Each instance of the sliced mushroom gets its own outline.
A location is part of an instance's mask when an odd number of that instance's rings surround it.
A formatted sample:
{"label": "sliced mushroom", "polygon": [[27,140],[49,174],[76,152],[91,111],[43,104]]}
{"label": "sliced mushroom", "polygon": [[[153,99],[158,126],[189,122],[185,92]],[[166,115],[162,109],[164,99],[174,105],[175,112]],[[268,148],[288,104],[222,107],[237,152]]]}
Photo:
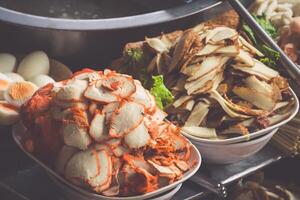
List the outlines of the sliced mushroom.
{"label": "sliced mushroom", "polygon": [[276,103],[272,97],[268,96],[265,94],[249,88],[243,87],[234,87],[233,90],[234,93],[243,99],[251,103],[257,107],[267,111],[272,111],[274,108],[276,104]]}
{"label": "sliced mushroom", "polygon": [[[150,62],[146,68],[148,73],[153,73],[153,72],[156,67],[156,65],[157,55],[154,57],[153,58]],[[159,53],[158,55],[160,55]]]}
{"label": "sliced mushroom", "polygon": [[210,56],[212,57],[207,57],[200,65],[199,70],[196,71],[192,76],[187,79],[187,81],[192,81],[202,77],[203,76],[207,74],[221,65],[221,57],[215,56]]}
{"label": "sliced mushroom", "polygon": [[207,44],[206,46],[197,53],[195,54],[198,56],[204,56],[209,55],[215,52],[220,48],[223,47],[219,45]]}
{"label": "sliced mushroom", "polygon": [[235,60],[240,62],[244,64],[245,64],[245,66],[249,67],[253,67],[255,64],[254,60],[250,55],[249,53],[241,49],[240,49],[239,53],[235,59]]}
{"label": "sliced mushroom", "polygon": [[227,56],[235,56],[239,54],[240,52],[240,50],[238,46],[234,45],[229,45],[231,46],[226,46],[218,49],[213,53],[220,54],[225,54]]}
{"label": "sliced mushroom", "polygon": [[180,39],[177,43],[174,50],[173,57],[173,58],[169,66],[168,73],[172,72],[177,66],[184,56],[190,49],[197,35],[194,31],[190,30],[186,30],[188,31],[185,31]]}
{"label": "sliced mushroom", "polygon": [[168,46],[161,40],[158,38],[147,38],[146,36],[145,40],[149,46],[153,49],[158,53],[169,52]]}
{"label": "sliced mushroom", "polygon": [[196,126],[184,126],[183,128],[182,126],[182,131],[184,131],[184,132],[193,136],[201,138],[205,138],[210,139],[217,138],[216,130],[213,128],[202,127]]}
{"label": "sliced mushroom", "polygon": [[182,96],[177,99],[172,105],[176,108],[180,107],[182,105],[189,100],[193,98],[192,96],[186,95],[187,96]]}
{"label": "sliced mushroom", "polygon": [[238,125],[233,125],[228,128],[221,131],[220,133],[221,135],[234,134],[245,135],[249,134],[249,133],[248,129],[244,126],[240,124],[236,124]]}
{"label": "sliced mushroom", "polygon": [[255,54],[259,56],[259,57],[263,57],[265,55],[262,53],[254,47],[249,43],[241,36],[239,36],[239,40],[242,44],[244,46],[248,49],[250,50],[250,52]]}
{"label": "sliced mushroom", "polygon": [[231,117],[236,118],[244,118],[242,119],[250,118],[250,116],[238,113],[233,110],[227,105],[226,101],[217,91],[213,90],[210,93],[210,97],[216,100],[227,114]]}
{"label": "sliced mushroom", "polygon": [[185,123],[185,126],[199,126],[202,122],[208,113],[209,109],[209,104],[205,103],[206,102],[199,101],[194,107],[187,120]]}
{"label": "sliced mushroom", "polygon": [[233,65],[232,64],[233,68],[240,70],[249,74],[254,75],[261,78],[265,80],[269,80],[278,76],[279,76],[279,73],[276,71],[268,67],[259,61],[254,59],[254,66],[252,67],[242,67],[238,65]]}
{"label": "sliced mushroom", "polygon": [[214,36],[215,38],[215,35],[222,31],[228,29],[225,27],[217,27],[211,30],[206,31],[208,32],[206,36],[205,41],[206,45]]}
{"label": "sliced mushroom", "polygon": [[229,39],[231,39],[237,36],[238,36],[238,34],[236,30],[226,27],[226,28],[217,32],[211,39],[213,42],[217,43],[224,40]]}

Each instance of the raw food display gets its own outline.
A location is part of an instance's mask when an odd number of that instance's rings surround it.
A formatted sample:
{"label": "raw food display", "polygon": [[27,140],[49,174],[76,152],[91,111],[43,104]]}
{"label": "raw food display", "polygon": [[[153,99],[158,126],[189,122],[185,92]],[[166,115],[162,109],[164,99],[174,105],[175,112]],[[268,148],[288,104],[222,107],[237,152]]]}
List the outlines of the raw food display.
{"label": "raw food display", "polygon": [[166,113],[157,107],[153,96],[143,88],[140,82],[127,75],[120,74],[110,70],[96,71],[87,69],[76,73],[72,78],[59,82],[47,85],[37,91],[30,100],[24,104],[21,111],[23,123],[27,128],[28,137],[24,142],[25,148],[49,165],[69,181],[76,185],[106,196],[129,196],[147,193],[168,185],[180,179],[193,165],[189,161],[191,147],[189,141],[182,136],[178,127],[165,121]]}
{"label": "raw food display", "polygon": [[274,125],[290,116],[294,101],[287,80],[283,77],[273,68],[265,64],[266,55],[252,45],[251,41],[241,35],[237,30],[224,26],[209,24],[202,24],[185,31],[178,31],[153,38],[146,37],[145,41],[127,44],[124,51],[124,56],[113,63],[123,67],[118,70],[125,70],[137,77],[146,77],[144,82],[149,88],[149,75],[163,75],[165,85],[171,92],[174,97],[174,101],[165,106],[165,110],[169,115],[169,120],[179,124],[184,132],[193,136],[210,139],[224,139],[247,134]]}

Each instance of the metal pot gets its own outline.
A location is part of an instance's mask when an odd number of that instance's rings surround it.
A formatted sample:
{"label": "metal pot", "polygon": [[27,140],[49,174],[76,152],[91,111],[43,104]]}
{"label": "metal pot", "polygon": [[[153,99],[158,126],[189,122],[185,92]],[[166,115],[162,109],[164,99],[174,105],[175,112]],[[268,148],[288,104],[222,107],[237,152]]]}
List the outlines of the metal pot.
{"label": "metal pot", "polygon": [[[145,35],[151,37],[159,34],[162,32],[168,32],[177,29],[182,29],[196,24],[229,8],[228,4],[222,2],[217,0],[195,0],[189,3],[183,3],[177,6],[162,10],[130,16],[101,19],[68,19],[39,16],[16,11],[2,7],[0,7],[0,51],[23,54],[38,49],[46,51],[51,57],[61,61],[73,67],[73,69],[81,67],[95,67],[100,65],[103,67],[111,62],[111,60],[117,57],[121,54],[121,50],[124,44],[130,41],[135,41],[143,39]],[[33,5],[28,4],[28,7],[33,7]]]}

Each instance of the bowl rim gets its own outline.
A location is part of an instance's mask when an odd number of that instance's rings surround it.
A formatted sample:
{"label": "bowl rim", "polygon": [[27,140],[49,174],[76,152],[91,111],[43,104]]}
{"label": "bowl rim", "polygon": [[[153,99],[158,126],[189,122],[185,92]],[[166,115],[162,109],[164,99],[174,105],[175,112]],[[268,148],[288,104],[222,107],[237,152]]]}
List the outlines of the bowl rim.
{"label": "bowl rim", "polygon": [[47,17],[24,13],[2,7],[0,7],[0,20],[3,21],[16,24],[34,27],[51,29],[68,30],[108,30],[138,27],[162,23],[184,18],[210,9],[225,3],[219,0],[201,0],[199,1],[193,1],[180,6],[164,10],[160,10],[148,13],[130,16],[121,17],[104,19],[69,19],[55,18]]}
{"label": "bowl rim", "polygon": [[196,146],[189,141],[192,149],[191,152],[193,152],[196,162],[192,161],[193,165],[191,169],[184,173],[182,178],[173,183],[166,186],[158,189],[154,191],[141,195],[126,197],[110,197],[94,193],[79,187],[73,184],[68,181],[45,164],[32,154],[25,150],[21,142],[25,133],[26,128],[24,126],[20,121],[12,127],[12,135],[15,142],[20,149],[30,158],[36,163],[43,168],[46,172],[50,174],[56,178],[65,185],[73,189],[80,194],[90,198],[95,199],[100,198],[110,200],[137,200],[150,198],[158,195],[162,193],[166,190],[172,189],[176,187],[180,184],[184,182],[196,173],[200,167],[202,163],[202,158],[200,153]]}
{"label": "bowl rim", "polygon": [[267,138],[272,137],[273,137],[274,133],[275,135],[279,129],[280,128],[276,128],[271,131],[267,133],[266,134],[251,140],[247,141],[239,142],[240,143],[224,144],[218,144],[204,143],[191,139],[191,141],[193,144],[200,145],[204,147],[217,147],[215,146],[224,147],[243,147],[246,145],[244,144],[251,145],[256,144],[265,141]]}
{"label": "bowl rim", "polygon": [[289,117],[275,124],[264,129],[259,130],[248,134],[249,135],[240,136],[227,139],[219,140],[214,140],[206,139],[190,135],[181,129],[181,131],[180,132],[186,137],[191,140],[196,141],[200,143],[213,144],[230,144],[237,143],[245,141],[249,141],[255,138],[266,134],[274,130],[287,123],[292,119],[293,119],[296,114],[298,113],[299,107],[299,102],[298,98],[295,93],[291,87],[289,87],[289,89],[292,94],[294,99],[295,99],[295,103],[292,109],[291,108],[291,113]]}

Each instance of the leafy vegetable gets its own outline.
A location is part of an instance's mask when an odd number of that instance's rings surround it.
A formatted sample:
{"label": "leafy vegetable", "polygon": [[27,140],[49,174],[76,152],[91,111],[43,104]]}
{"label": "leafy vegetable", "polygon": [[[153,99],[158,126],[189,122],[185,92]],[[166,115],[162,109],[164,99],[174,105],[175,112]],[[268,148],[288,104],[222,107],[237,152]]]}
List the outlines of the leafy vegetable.
{"label": "leafy vegetable", "polygon": [[163,82],[163,76],[161,75],[157,75],[159,76],[152,76],[153,81],[153,85],[151,89],[150,88],[150,92],[155,98],[156,102],[159,108],[160,107],[162,109],[168,104],[172,103],[174,99],[173,95],[171,93],[165,86]]}
{"label": "leafy vegetable", "polygon": [[259,45],[259,48],[261,51],[265,56],[265,57],[260,59],[260,61],[267,65],[268,66],[272,67],[276,67],[276,62],[279,60],[280,56],[279,52],[276,51],[265,45]]}
{"label": "leafy vegetable", "polygon": [[256,38],[254,33],[252,29],[244,22],[243,23],[243,27],[242,25],[243,30],[248,36],[252,42],[253,44],[257,44]]}
{"label": "leafy vegetable", "polygon": [[146,58],[142,50],[142,49],[137,48],[133,48],[124,52],[124,57],[125,65],[120,72],[123,73],[130,73],[135,78],[141,81],[142,85],[147,88],[148,88],[150,83],[151,83],[151,76],[147,74],[145,66]]}
{"label": "leafy vegetable", "polygon": [[[263,44],[260,44],[255,36],[254,32],[247,24],[243,23],[243,30],[248,36],[251,40],[254,45],[266,56],[262,58],[260,58],[260,61],[268,66],[272,67],[276,67],[276,63],[280,57],[280,53]],[[264,15],[262,16],[254,16],[254,17],[259,24],[272,38],[276,38],[277,36],[277,32],[274,26],[268,21]]]}
{"label": "leafy vegetable", "polygon": [[266,19],[265,15],[260,16],[256,16],[254,15],[255,20],[256,20],[261,27],[274,39],[278,36],[276,28],[270,23],[270,21]]}

